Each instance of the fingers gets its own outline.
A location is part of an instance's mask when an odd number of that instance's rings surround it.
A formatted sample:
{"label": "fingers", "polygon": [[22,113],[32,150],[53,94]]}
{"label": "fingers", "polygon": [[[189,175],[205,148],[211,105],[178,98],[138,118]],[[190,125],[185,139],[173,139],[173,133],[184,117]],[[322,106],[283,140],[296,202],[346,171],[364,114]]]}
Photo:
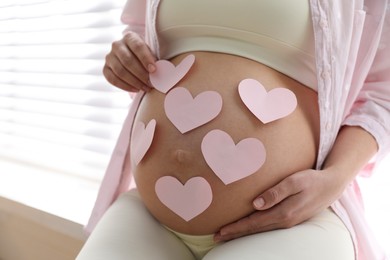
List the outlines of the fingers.
{"label": "fingers", "polygon": [[248,216],[228,225],[224,227],[216,234],[214,238],[217,242],[222,241],[226,241],[249,235],[278,229],[283,229],[292,227],[300,223],[305,220],[305,211],[301,210],[303,205],[302,198],[298,195],[290,197],[277,205],[267,210],[261,211],[257,211]]}
{"label": "fingers", "polygon": [[[103,74],[109,83],[117,87],[126,91],[133,92],[137,92],[140,90],[142,90],[146,92],[150,89],[142,84],[144,83],[142,83],[135,79],[134,78],[134,82],[128,83],[131,81],[125,81],[121,79],[128,76],[122,76],[115,74],[111,68],[105,65],[103,69]],[[138,84],[134,83],[135,82],[139,82]],[[116,72],[119,74],[121,73]]]}
{"label": "fingers", "polygon": [[150,91],[150,86],[147,85],[142,81],[134,74],[128,71],[119,60],[116,56],[112,55],[107,55],[106,59],[106,63],[103,69],[103,74],[107,80],[109,82],[113,85],[124,90],[132,92],[136,92],[140,90],[146,91]]}
{"label": "fingers", "polygon": [[152,54],[149,48],[141,38],[139,35],[131,32],[129,32],[124,36],[124,40],[125,40],[132,53],[134,53],[138,60],[142,65],[144,69],[150,73],[154,72],[155,68],[155,58]]}
{"label": "fingers", "polygon": [[137,33],[128,32],[121,40],[113,42],[111,51],[107,55],[105,65],[103,69],[103,74],[110,83],[115,86],[127,91],[136,92],[140,90],[149,91],[152,87],[149,81],[149,73],[155,71],[155,58],[149,48]]}
{"label": "fingers", "polygon": [[298,193],[304,189],[305,184],[300,175],[296,174],[297,175],[292,175],[284,179],[279,183],[266,191],[258,197],[253,201],[253,205],[256,210],[263,210],[268,209],[276,205],[287,198]]}
{"label": "fingers", "polygon": [[142,39],[137,34],[133,33],[128,33],[123,37],[123,41],[113,42],[113,50],[116,50],[116,56],[119,60],[122,66],[133,75],[146,86],[150,86],[149,79],[149,73],[154,70],[154,57],[148,47]]}
{"label": "fingers", "polygon": [[257,224],[265,217],[262,217],[263,212],[255,212],[249,216],[245,217],[236,222],[230,224],[224,227],[214,236],[214,240],[217,242],[223,241],[227,241],[252,234],[258,233],[262,231],[273,230],[272,224],[268,225],[263,224],[262,228]]}
{"label": "fingers", "polygon": [[318,213],[322,210],[330,205],[327,199],[326,192],[323,187],[325,183],[323,176],[312,170],[306,170],[289,176],[273,187],[269,189],[262,194],[253,202],[255,209],[259,210],[246,217],[241,219],[222,228],[215,236],[215,241],[225,241],[251,234],[279,229],[289,228],[301,223]]}
{"label": "fingers", "polygon": [[260,210],[255,212],[244,218],[221,228],[220,232],[215,235],[216,242],[222,241],[226,241],[248,235],[268,231],[279,229],[290,228],[301,223],[314,216],[330,205],[336,198],[338,192],[331,189],[334,184],[334,178],[328,177],[332,174],[327,174],[322,171],[309,170],[305,170],[289,176],[273,187],[267,190],[254,201],[254,206]]}

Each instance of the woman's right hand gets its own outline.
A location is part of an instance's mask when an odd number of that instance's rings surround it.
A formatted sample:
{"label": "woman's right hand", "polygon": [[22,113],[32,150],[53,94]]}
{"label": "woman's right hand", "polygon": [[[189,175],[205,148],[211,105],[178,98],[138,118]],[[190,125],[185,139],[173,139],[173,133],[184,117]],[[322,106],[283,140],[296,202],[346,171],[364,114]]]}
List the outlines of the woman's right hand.
{"label": "woman's right hand", "polygon": [[149,73],[154,72],[156,59],[147,45],[139,35],[133,32],[127,32],[121,40],[113,42],[111,51],[107,54],[103,70],[103,74],[109,83],[126,91],[133,92],[138,92],[139,90],[148,91],[152,88],[152,86],[149,80]]}

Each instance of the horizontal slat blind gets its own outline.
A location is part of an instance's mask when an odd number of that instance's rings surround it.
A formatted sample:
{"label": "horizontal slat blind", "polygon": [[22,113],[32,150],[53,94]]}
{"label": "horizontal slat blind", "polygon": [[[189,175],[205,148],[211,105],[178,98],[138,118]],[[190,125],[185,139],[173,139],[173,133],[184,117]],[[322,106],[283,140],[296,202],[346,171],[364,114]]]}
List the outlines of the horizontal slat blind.
{"label": "horizontal slat blind", "polygon": [[119,19],[124,0],[0,0],[0,160],[11,160],[21,163],[47,168],[96,180],[101,179],[118,135],[130,102],[129,95],[110,86],[101,74],[105,56],[110,49],[112,41],[119,38],[124,28]]}

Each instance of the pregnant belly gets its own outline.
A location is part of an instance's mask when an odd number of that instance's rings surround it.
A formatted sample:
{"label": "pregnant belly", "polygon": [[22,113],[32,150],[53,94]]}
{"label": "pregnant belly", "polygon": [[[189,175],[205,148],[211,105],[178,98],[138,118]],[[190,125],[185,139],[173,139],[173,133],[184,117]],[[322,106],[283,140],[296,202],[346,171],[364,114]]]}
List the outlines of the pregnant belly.
{"label": "pregnant belly", "polygon": [[[141,102],[135,118],[135,125],[140,122],[147,124],[154,119],[156,123],[153,140],[145,155],[139,163],[132,163],[132,169],[138,190],[143,201],[150,212],[161,223],[178,232],[197,235],[214,233],[223,226],[247,215],[254,211],[252,201],[259,194],[295,172],[314,167],[319,137],[319,117],[317,103],[317,93],[288,77],[259,63],[243,58],[231,55],[203,52],[195,52],[195,63],[187,74],[170,93],[182,87],[189,91],[193,98],[206,91],[215,91],[221,96],[222,108],[216,117],[204,124],[189,131],[179,131],[176,122],[167,116],[163,103],[168,96],[156,90],[147,93]],[[241,81],[249,78],[260,82],[268,92],[276,88],[288,89],[295,94],[297,106],[291,113],[277,120],[264,123],[254,115],[240,97],[238,87]],[[200,107],[200,115],[215,109],[209,107],[210,101]],[[172,62],[177,65],[187,54],[173,58]],[[271,107],[286,106],[282,101]],[[180,110],[185,108],[173,107]]]}

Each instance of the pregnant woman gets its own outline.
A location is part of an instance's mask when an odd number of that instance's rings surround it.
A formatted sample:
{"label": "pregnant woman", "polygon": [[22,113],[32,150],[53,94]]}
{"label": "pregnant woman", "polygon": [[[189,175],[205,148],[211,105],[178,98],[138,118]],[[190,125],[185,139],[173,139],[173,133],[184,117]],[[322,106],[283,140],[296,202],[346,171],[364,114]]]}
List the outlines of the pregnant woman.
{"label": "pregnant woman", "polygon": [[[106,60],[104,75],[114,85],[127,91],[137,92],[103,182],[95,208],[87,230],[95,228],[77,259],[268,259],[340,259],[386,259],[370,236],[361,210],[355,178],[376,154],[379,159],[389,150],[390,120],[390,62],[382,57],[390,55],[390,16],[387,1],[366,2],[361,1],[324,3],[315,0],[215,1],[162,0],[158,1],[128,0],[121,19],[129,25],[122,40],[115,42]],[[128,191],[132,181],[136,188]]]}

